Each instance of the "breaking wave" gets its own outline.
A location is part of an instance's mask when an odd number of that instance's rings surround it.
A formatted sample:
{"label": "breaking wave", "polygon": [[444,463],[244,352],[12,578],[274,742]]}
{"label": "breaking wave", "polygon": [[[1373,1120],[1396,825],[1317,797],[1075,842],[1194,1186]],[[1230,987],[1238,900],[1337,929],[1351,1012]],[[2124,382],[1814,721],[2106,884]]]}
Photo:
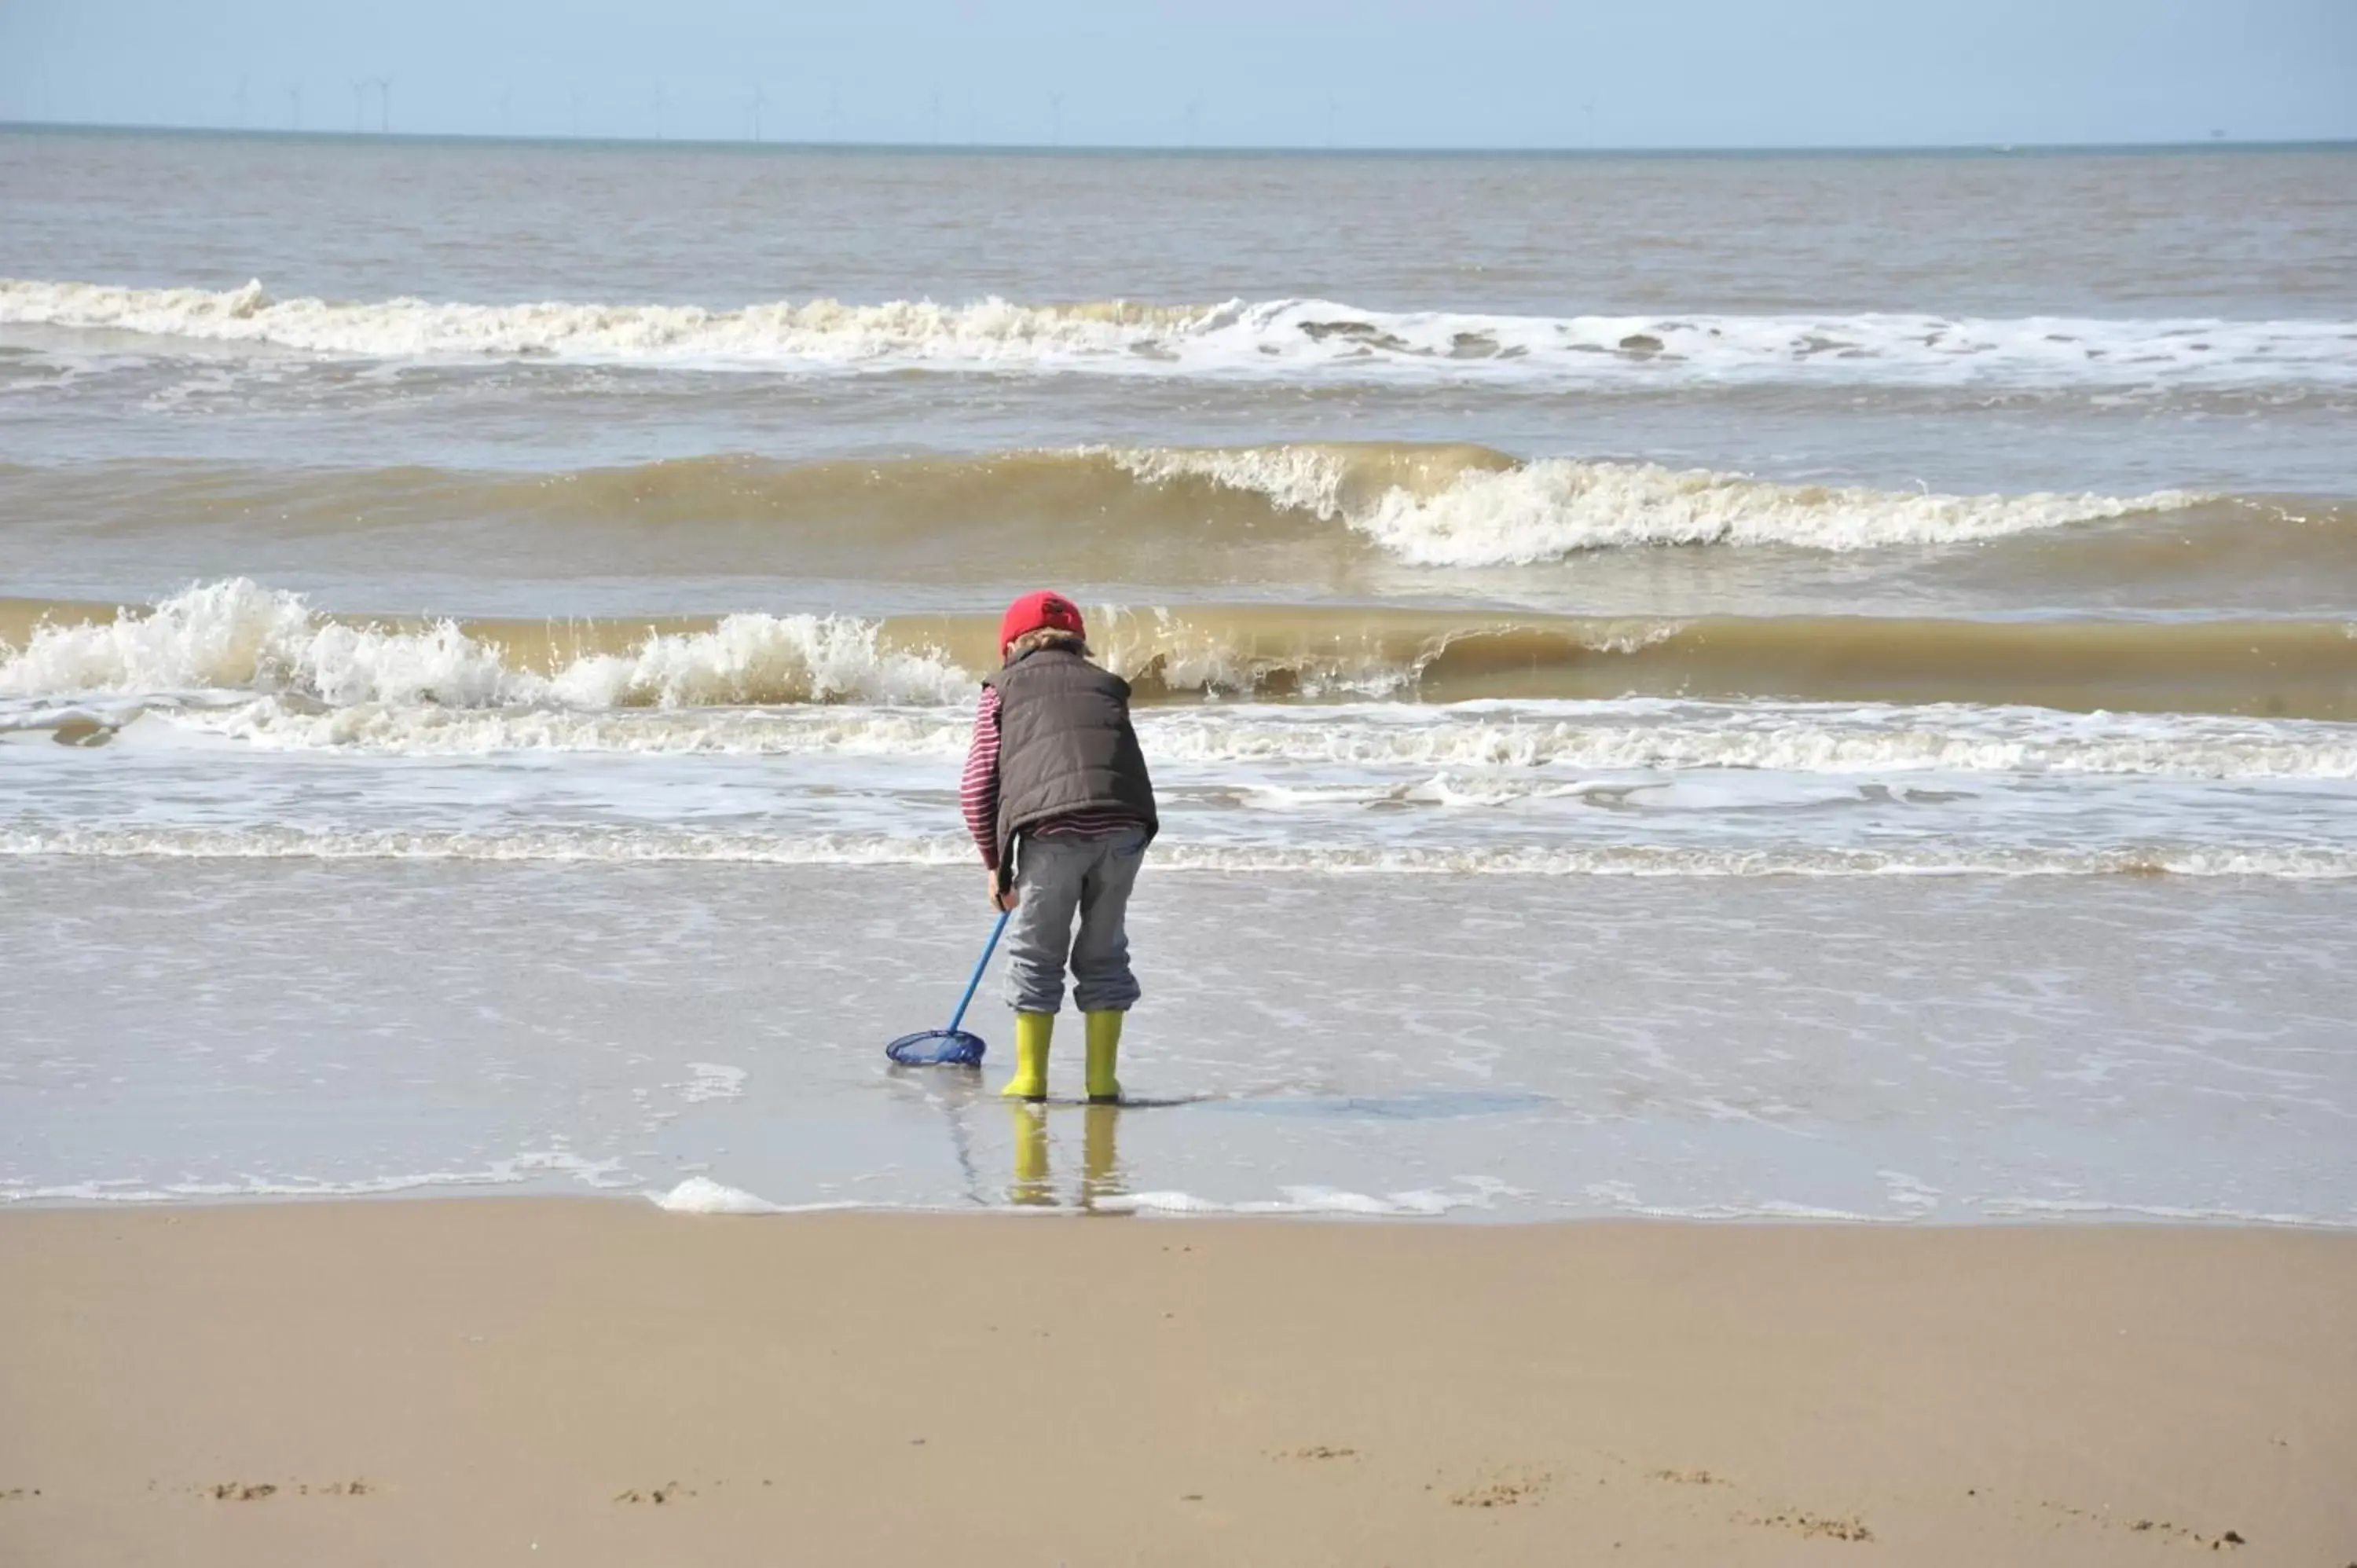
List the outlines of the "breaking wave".
{"label": "breaking wave", "polygon": [[334,708],[371,703],[468,709],[540,703],[586,707],[832,702],[953,703],[971,695],[972,679],[940,657],[880,647],[877,624],[837,617],[735,615],[689,633],[648,629],[616,651],[587,647],[571,659],[511,663],[508,646],[447,620],[426,623],[355,623],[321,616],[296,595],[239,578],[195,585],[143,613],[125,610],[111,620],[34,626],[23,649],[0,652],[0,696],[112,692],[242,691],[281,693]]}
{"label": "breaking wave", "polygon": [[2329,320],[1979,318],[1911,314],[1520,316],[1443,311],[1382,311],[1310,298],[1172,306],[1122,301],[1028,306],[995,298],[952,306],[921,299],[856,305],[827,298],[715,308],[688,305],[546,302],[496,305],[418,300],[341,301],[271,295],[257,279],[233,290],[123,288],[95,282],[0,279],[0,323],[275,347],[316,354],[368,359],[539,358],[777,371],[903,369],[1354,379],[1406,377],[1580,384],[1744,380],[1944,385],[2357,384],[2357,323]]}
{"label": "breaking wave", "polygon": [[1121,469],[1156,486],[1192,480],[1261,498],[1275,508],[1343,522],[1398,560],[1426,567],[1527,565],[1591,550],[1663,545],[1784,545],[1840,552],[1911,544],[1972,542],[2068,525],[2191,508],[2211,499],[2177,490],[2121,499],[2090,494],[1958,495],[1771,482],[1732,473],[1674,469],[1655,464],[1552,458],[1523,463],[1478,448],[1365,448],[1292,446],[1224,450],[1157,450],[1113,454]]}
{"label": "breaking wave", "polygon": [[[1378,559],[1443,569],[1525,566],[1600,551],[1662,546],[1783,547],[1835,553],[1971,543],[2143,517],[2282,556],[2285,570],[2345,565],[2357,529],[2330,503],[2289,509],[2184,492],[1967,494],[1787,482],[1640,462],[1555,457],[1525,460],[1471,444],[1325,443],[1227,448],[1103,448],[789,464],[730,456],[536,475],[409,468],[308,471],[175,463],[0,470],[12,506],[64,521],[233,528],[265,540],[468,524],[486,562],[543,558],[595,535],[600,552],[660,574],[705,553],[791,575],[975,581],[1022,567],[1103,580],[1214,580],[1249,551],[1255,575],[1316,582]],[[2139,541],[2131,528],[2114,545],[2131,572]]]}
{"label": "breaking wave", "polygon": [[[2357,625],[2322,620],[1991,621],[1867,617],[1620,618],[1406,610],[1205,607],[1091,611],[1092,647],[1150,703],[1222,698],[1608,701],[1632,698],[2027,706],[2083,711],[2236,714],[2268,719],[2357,720]],[[277,697],[282,730],[315,721],[319,733],[360,742],[391,729],[485,733],[478,720],[392,714],[500,713],[513,735],[597,735],[617,710],[803,705],[963,709],[996,657],[996,618],[745,614],[665,622],[358,620],[321,615],[297,595],[233,579],[196,585],[145,610],[0,602],[0,637],[13,625],[22,641],[0,644],[0,692],[21,725],[96,700],[193,693]]]}

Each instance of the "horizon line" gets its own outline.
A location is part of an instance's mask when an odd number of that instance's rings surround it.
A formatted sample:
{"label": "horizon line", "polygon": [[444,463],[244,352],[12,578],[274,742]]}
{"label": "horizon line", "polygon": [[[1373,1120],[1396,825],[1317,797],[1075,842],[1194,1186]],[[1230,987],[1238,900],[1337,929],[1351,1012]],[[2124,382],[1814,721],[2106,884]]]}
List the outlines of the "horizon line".
{"label": "horizon line", "polygon": [[947,142],[922,140],[814,140],[437,131],[405,131],[0,119],[0,134],[169,134],[286,141],[346,142],[470,143],[537,147],[617,147],[817,153],[883,153],[1062,155],[1155,154],[1208,156],[1803,156],[1943,154],[1999,155],[2357,150],[2357,137],[2245,140],[2216,135],[2196,140],[1713,145],[1469,145],[1148,143]]}

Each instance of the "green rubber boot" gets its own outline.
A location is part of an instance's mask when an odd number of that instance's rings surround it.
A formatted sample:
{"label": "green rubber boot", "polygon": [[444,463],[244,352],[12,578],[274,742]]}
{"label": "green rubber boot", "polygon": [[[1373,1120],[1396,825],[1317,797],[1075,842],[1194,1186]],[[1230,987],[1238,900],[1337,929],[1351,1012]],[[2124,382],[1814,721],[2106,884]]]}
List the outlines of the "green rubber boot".
{"label": "green rubber boot", "polygon": [[1119,1045],[1125,1015],[1118,1010],[1087,1012],[1084,1015],[1086,1036],[1086,1090],[1091,1104],[1118,1104],[1122,1096],[1116,1075]]}
{"label": "green rubber boot", "polygon": [[1003,1097],[1037,1103],[1048,1098],[1048,1066],[1055,1015],[1018,1012],[1016,1015],[1016,1046],[1017,1066],[1015,1075],[1001,1090]]}

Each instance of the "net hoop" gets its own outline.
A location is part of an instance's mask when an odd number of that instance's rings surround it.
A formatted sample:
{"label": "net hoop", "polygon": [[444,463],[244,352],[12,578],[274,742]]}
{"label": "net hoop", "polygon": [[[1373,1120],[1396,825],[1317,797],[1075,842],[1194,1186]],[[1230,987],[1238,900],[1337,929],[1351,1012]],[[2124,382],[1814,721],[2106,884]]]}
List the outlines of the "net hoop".
{"label": "net hoop", "polygon": [[885,1049],[888,1059],[900,1065],[980,1067],[986,1048],[985,1042],[974,1034],[961,1030],[932,1030],[905,1036],[891,1042]]}

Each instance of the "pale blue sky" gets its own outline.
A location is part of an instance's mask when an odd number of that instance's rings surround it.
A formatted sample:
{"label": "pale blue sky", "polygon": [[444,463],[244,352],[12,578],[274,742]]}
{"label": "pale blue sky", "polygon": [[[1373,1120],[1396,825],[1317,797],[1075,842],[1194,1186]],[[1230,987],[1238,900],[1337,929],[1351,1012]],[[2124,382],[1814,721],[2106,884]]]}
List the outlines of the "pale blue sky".
{"label": "pale blue sky", "polygon": [[851,0],[822,6],[782,0],[433,0],[363,5],[325,0],[0,0],[0,119],[350,130],[357,121],[409,132],[748,138],[759,89],[767,139],[1023,144],[1473,147],[1900,145],[2169,141],[2357,139],[2357,0],[1660,0],[1652,5],[1404,0]]}

